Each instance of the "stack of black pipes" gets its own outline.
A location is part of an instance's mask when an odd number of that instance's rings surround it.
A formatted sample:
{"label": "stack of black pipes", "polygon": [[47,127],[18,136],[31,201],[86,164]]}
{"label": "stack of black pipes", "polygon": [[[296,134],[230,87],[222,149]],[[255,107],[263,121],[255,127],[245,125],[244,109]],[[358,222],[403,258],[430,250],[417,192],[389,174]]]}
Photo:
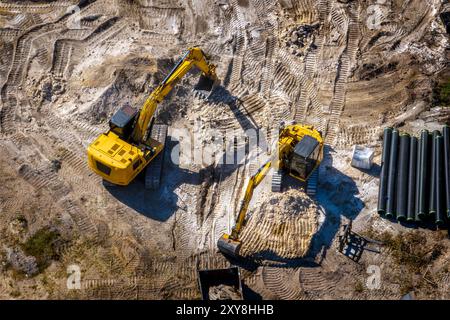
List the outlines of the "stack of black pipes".
{"label": "stack of black pipes", "polygon": [[421,130],[419,138],[413,137],[405,133],[399,133],[397,129],[388,128],[384,129],[379,194],[378,199],[378,213],[388,218],[400,221],[417,222],[430,220],[439,225],[450,219],[450,126],[445,126],[442,131],[436,130],[431,133],[427,130]]}

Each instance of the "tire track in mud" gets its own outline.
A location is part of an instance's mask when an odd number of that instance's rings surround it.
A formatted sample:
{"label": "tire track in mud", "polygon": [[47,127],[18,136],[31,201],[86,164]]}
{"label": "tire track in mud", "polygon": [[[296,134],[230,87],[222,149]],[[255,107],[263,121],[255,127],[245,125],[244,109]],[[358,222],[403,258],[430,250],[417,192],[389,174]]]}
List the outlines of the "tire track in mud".
{"label": "tire track in mud", "polygon": [[102,298],[111,299],[116,299],[121,297],[139,299],[196,299],[200,298],[200,293],[197,280],[197,270],[225,268],[229,266],[228,262],[220,255],[206,252],[194,255],[184,259],[159,260],[153,259],[148,262],[145,271],[146,276],[120,276],[116,278],[98,279],[87,279],[82,282],[82,289],[85,294],[96,299]]}
{"label": "tire track in mud", "polygon": [[287,300],[298,300],[302,298],[302,289],[299,282],[299,276],[300,270],[297,268],[288,268],[268,267],[264,267],[262,271],[262,276],[263,282],[266,288],[276,295],[278,299]]}
{"label": "tire track in mud", "polygon": [[19,168],[18,172],[20,176],[38,190],[45,189],[49,191],[61,208],[69,214],[80,231],[81,235],[88,237],[90,239],[95,239],[97,235],[97,230],[95,225],[84,210],[73,200],[67,197],[71,190],[65,183],[61,181],[57,174],[52,171],[46,166],[42,168],[34,169],[30,166],[25,164]]}
{"label": "tire track in mud", "polygon": [[359,17],[358,12],[358,8],[350,7],[349,21],[347,31],[347,41],[346,48],[339,60],[337,75],[334,87],[334,92],[332,100],[330,104],[330,117],[327,130],[326,142],[332,145],[336,144],[336,140],[339,129],[340,117],[344,109],[345,105],[346,85],[347,81],[350,77],[350,71],[355,62],[357,52],[360,39],[360,28],[358,19]]}
{"label": "tire track in mud", "polygon": [[[16,41],[11,65],[6,80],[1,89],[0,94],[2,105],[0,112],[0,129],[5,134],[13,134],[18,126],[14,123],[17,119],[16,114],[18,96],[17,93],[24,81],[30,58],[32,44],[35,39],[46,33],[55,32],[67,29],[67,24],[70,14],[64,14],[51,23],[36,24],[18,37]],[[61,77],[68,66],[68,56],[70,59],[71,46],[67,42],[62,42],[59,46],[57,41],[55,45],[56,53],[60,51],[60,54],[53,57],[52,65],[52,69],[55,73],[55,75]],[[93,41],[97,43],[101,42],[116,34],[126,26],[125,22],[121,22],[118,27],[109,29],[102,34],[103,28],[97,29],[89,36],[86,39],[88,44]],[[84,10],[87,11],[96,7],[100,8],[105,7],[104,13],[109,12],[110,6],[105,5],[102,1],[97,1],[87,6]],[[5,6],[12,9],[15,6]],[[107,26],[107,23],[101,26]]]}

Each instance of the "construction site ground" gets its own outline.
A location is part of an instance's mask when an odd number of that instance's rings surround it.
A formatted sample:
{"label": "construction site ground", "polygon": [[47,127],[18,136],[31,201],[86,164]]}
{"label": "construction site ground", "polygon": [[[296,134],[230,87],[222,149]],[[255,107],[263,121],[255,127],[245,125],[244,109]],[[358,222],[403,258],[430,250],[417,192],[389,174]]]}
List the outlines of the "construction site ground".
{"label": "construction site ground", "polygon": [[[213,0],[16,1],[0,1],[0,299],[200,299],[196,270],[228,267],[233,263],[240,265],[245,297],[269,299],[398,299],[412,291],[417,299],[450,298],[450,245],[448,231],[425,227],[412,228],[381,217],[376,213],[383,127],[394,126],[416,135],[421,129],[439,129],[450,120],[449,108],[432,97],[437,85],[448,85],[448,36],[438,14],[450,9],[439,0],[340,1],[336,0]],[[108,187],[87,167],[86,146],[108,128],[108,119],[124,104],[140,107],[153,88],[162,81],[186,48],[199,45],[216,65],[220,83],[208,98],[192,91],[199,71],[191,71],[159,106],[156,120],[169,126],[161,188],[147,191],[140,176],[127,187]],[[251,203],[249,223],[244,227],[245,252],[254,259],[230,261],[217,251],[216,240],[232,228],[248,179],[267,156],[262,147],[253,150],[237,164],[204,163],[183,157],[174,163],[173,151],[190,139],[179,132],[192,132],[193,153],[215,146],[210,131],[241,136],[247,130],[260,129],[266,132],[269,146],[280,123],[292,121],[314,125],[326,138],[325,156],[319,170],[318,196],[298,195],[299,204],[285,200],[302,192],[302,186],[291,178],[284,179],[284,194],[270,193],[270,175],[258,188]],[[352,219],[354,233],[384,242],[380,253],[364,251],[357,262],[338,252],[340,229]],[[375,149],[374,167],[367,172],[351,167],[352,148],[356,143]],[[80,287],[68,286],[68,271],[80,267]],[[367,284],[374,266],[380,270],[381,282],[374,288]],[[260,208],[272,208],[273,219],[265,217]],[[239,140],[228,149],[244,149],[245,141]],[[290,212],[279,205],[289,203]]]}

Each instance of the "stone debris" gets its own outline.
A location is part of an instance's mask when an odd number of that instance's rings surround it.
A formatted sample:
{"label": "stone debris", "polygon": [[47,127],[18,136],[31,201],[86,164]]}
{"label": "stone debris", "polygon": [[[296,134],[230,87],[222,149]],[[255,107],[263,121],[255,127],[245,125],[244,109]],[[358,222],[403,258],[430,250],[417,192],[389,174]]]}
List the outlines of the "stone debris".
{"label": "stone debris", "polygon": [[20,249],[5,247],[6,256],[6,260],[14,270],[19,271],[24,273],[28,276],[32,276],[38,273],[39,271],[37,264],[36,258],[32,256],[28,256],[23,253]]}
{"label": "stone debris", "polygon": [[209,288],[209,296],[210,300],[242,300],[242,296],[241,294],[235,287],[231,286],[224,285],[220,285],[218,286],[214,286]]}

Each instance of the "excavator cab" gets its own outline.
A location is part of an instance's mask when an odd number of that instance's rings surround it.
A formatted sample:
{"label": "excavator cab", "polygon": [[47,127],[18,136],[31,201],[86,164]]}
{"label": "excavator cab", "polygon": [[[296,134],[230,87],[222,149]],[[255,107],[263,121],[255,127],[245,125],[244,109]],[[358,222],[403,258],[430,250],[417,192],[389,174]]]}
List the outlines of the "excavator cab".
{"label": "excavator cab", "polygon": [[314,170],[320,161],[321,151],[321,146],[318,140],[311,136],[305,135],[297,144],[294,149],[289,160],[288,165],[285,167],[288,168],[290,175],[298,179],[303,180],[307,180],[310,175]]}
{"label": "excavator cab", "polygon": [[117,134],[120,138],[127,141],[132,132],[133,128],[133,124],[136,117],[139,111],[129,105],[125,105],[114,114],[109,123],[110,130]]}

